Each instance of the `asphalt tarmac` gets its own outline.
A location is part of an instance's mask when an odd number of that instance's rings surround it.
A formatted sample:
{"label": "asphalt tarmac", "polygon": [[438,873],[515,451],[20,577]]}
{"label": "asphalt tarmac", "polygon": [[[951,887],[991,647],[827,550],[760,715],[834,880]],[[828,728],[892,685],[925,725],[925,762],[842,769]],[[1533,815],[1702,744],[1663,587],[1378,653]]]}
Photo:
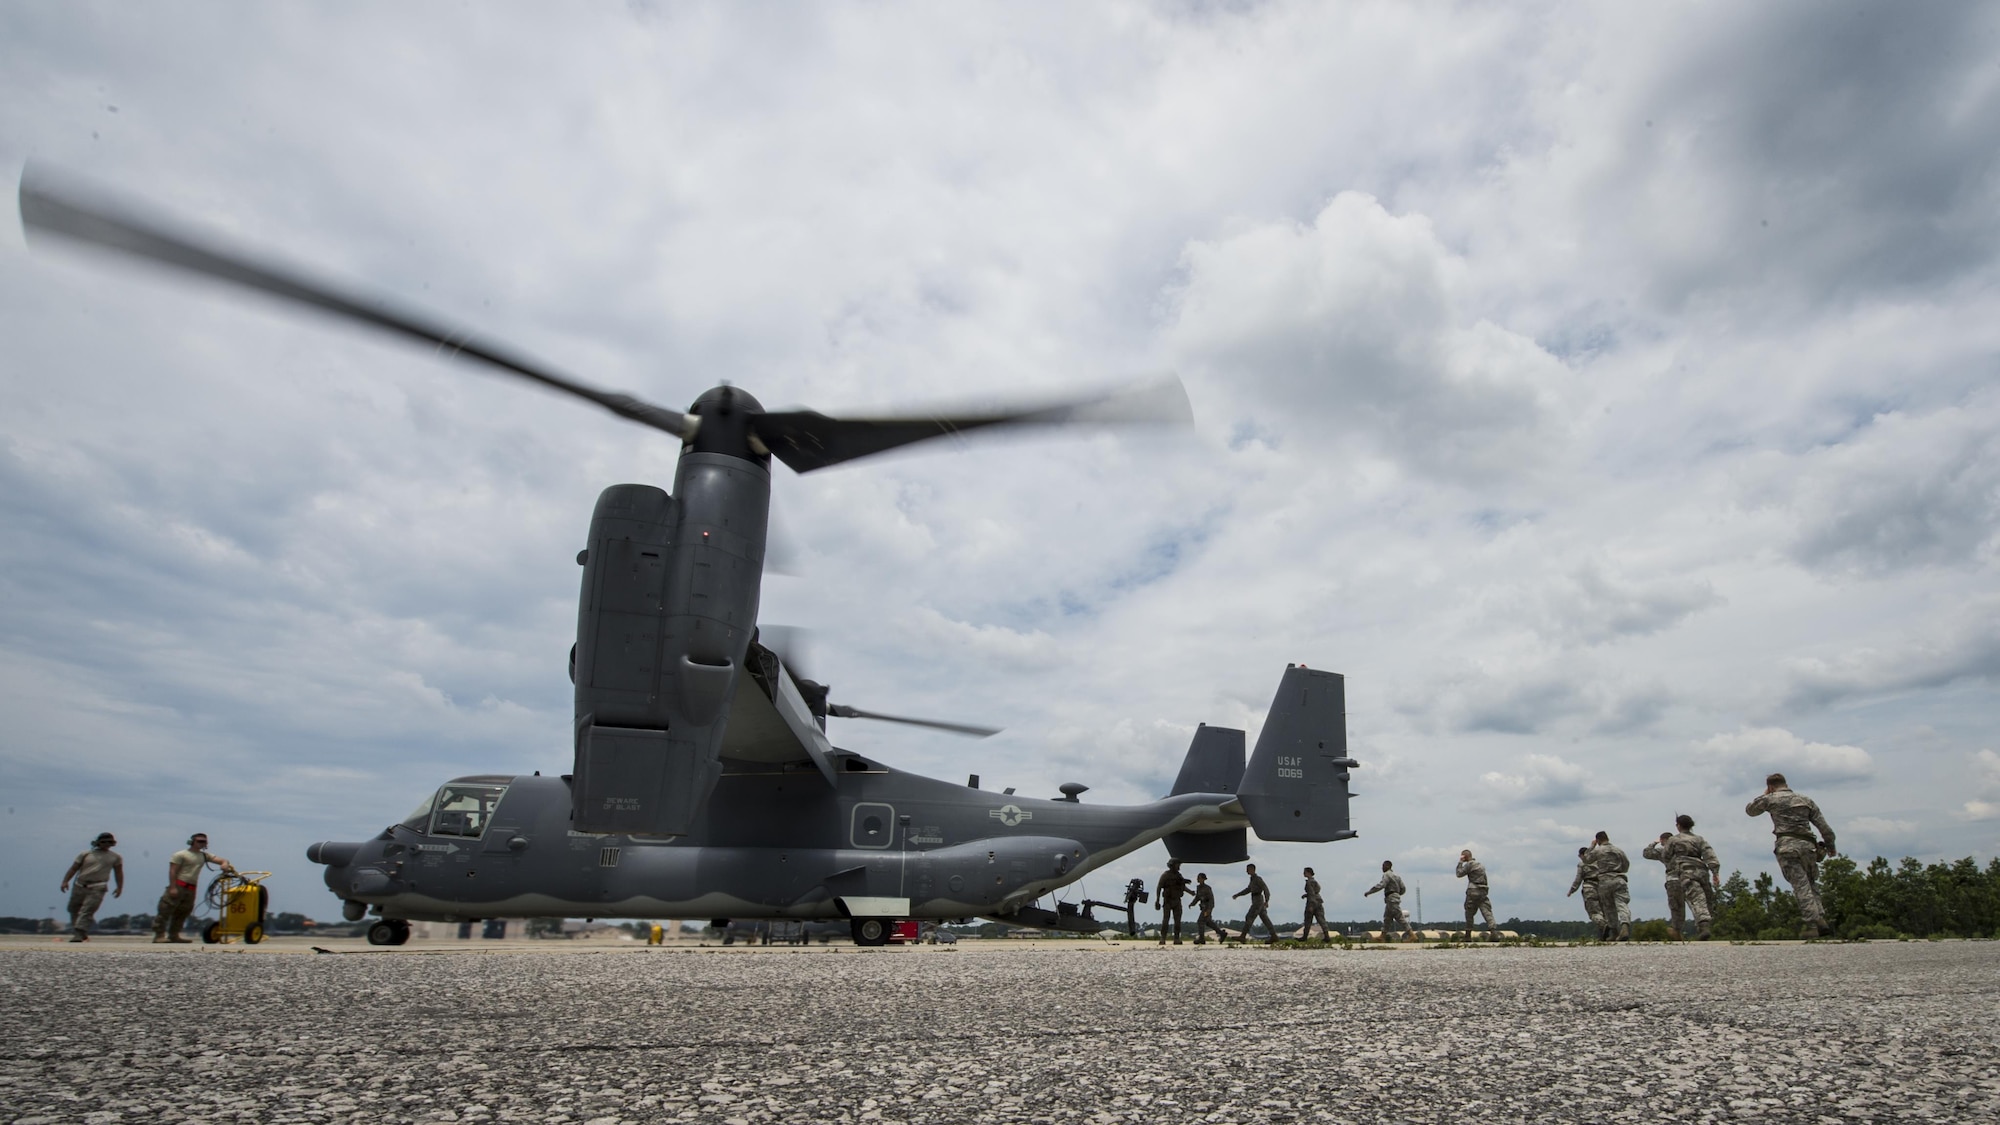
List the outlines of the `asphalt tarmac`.
{"label": "asphalt tarmac", "polygon": [[387,951],[339,941],[336,955],[313,954],[303,938],[254,947],[161,947],[99,939],[85,946],[0,942],[0,1122],[120,1122],[736,1122],[1769,1121],[2000,1120],[2000,942],[1280,950],[970,941],[951,948],[653,949],[614,943],[427,943]]}

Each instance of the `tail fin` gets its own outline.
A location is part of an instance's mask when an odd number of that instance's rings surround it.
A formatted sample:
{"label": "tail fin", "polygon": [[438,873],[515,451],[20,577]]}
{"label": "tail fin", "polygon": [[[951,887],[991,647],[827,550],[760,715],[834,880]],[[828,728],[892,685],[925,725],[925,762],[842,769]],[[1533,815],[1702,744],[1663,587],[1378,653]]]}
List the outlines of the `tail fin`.
{"label": "tail fin", "polygon": [[1288,665],[1237,793],[1253,830],[1265,841],[1327,842],[1355,837],[1349,821],[1349,770],[1359,764],[1347,756],[1343,676],[1309,669],[1302,665]]}
{"label": "tail fin", "polygon": [[[1203,725],[1198,727],[1170,795],[1190,793],[1236,794],[1245,772],[1245,733],[1240,730]],[[1248,859],[1247,832],[1241,826],[1211,831],[1181,831],[1168,834],[1165,839],[1170,856],[1188,863],[1238,863]]]}

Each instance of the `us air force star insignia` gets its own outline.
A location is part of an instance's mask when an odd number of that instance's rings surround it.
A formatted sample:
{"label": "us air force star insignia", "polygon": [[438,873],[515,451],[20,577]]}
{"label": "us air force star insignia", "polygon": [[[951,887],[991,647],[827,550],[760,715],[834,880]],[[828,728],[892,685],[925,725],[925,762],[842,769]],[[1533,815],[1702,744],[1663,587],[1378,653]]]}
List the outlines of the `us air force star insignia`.
{"label": "us air force star insignia", "polygon": [[1011,827],[1018,826],[1020,822],[1031,819],[1033,814],[1011,803],[989,811],[989,817],[1000,821],[1004,826]]}

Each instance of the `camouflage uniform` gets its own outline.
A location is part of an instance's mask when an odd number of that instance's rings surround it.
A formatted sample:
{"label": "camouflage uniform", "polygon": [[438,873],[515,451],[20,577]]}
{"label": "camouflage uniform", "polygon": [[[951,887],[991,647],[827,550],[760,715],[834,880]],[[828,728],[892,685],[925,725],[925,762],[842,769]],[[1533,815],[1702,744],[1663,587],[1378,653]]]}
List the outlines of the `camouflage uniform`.
{"label": "camouflage uniform", "polygon": [[1470,939],[1475,912],[1482,916],[1488,936],[1498,938],[1494,912],[1488,895],[1488,875],[1483,865],[1475,859],[1460,861],[1456,867],[1456,875],[1468,879],[1465,901],[1465,937]]}
{"label": "camouflage uniform", "polygon": [[1681,936],[1684,911],[1682,884],[1674,863],[1666,853],[1667,842],[1672,838],[1669,834],[1647,845],[1642,851],[1643,858],[1662,862],[1664,869],[1665,881],[1664,885],[1671,921],[1670,929],[1675,937]]}
{"label": "camouflage uniform", "polygon": [[1211,930],[1216,933],[1220,942],[1226,942],[1229,934],[1216,920],[1213,915],[1215,900],[1213,887],[1204,881],[1196,883],[1193,889],[1193,903],[1198,912],[1196,944],[1206,944],[1206,933]]}
{"label": "camouflage uniform", "polygon": [[1615,845],[1606,842],[1595,845],[1586,856],[1596,875],[1598,897],[1606,938],[1629,937],[1630,913],[1627,873],[1630,867],[1628,855]]}
{"label": "camouflage uniform", "polygon": [[95,925],[95,915],[104,899],[109,881],[115,873],[122,887],[122,856],[107,847],[95,847],[78,855],[72,867],[73,877],[68,904],[73,940],[85,940]]}
{"label": "camouflage uniform", "polygon": [[1171,918],[1173,942],[1181,943],[1181,931],[1183,916],[1183,898],[1189,888],[1189,881],[1176,865],[1170,867],[1161,875],[1156,888],[1156,902],[1162,914],[1160,943],[1165,944],[1168,936],[1167,922]]}
{"label": "camouflage uniform", "polygon": [[1320,885],[1315,877],[1307,877],[1303,897],[1305,901],[1305,919],[1300,936],[1302,940],[1309,938],[1311,929],[1316,919],[1321,929],[1323,938],[1330,940],[1330,929],[1327,925]]}
{"label": "camouflage uniform", "polygon": [[1261,919],[1267,930],[1269,942],[1276,943],[1277,931],[1268,913],[1269,888],[1264,879],[1253,872],[1249,874],[1249,885],[1243,890],[1238,892],[1231,898],[1250,896],[1250,901],[1244,922],[1242,940],[1248,941],[1253,925]]}
{"label": "camouflage uniform", "polygon": [[[1813,929],[1815,936],[1828,928],[1816,888],[1818,864],[1823,847],[1826,854],[1834,854],[1834,834],[1814,801],[1781,786],[1774,791],[1759,795],[1746,806],[1747,816],[1770,814],[1775,838],[1774,853],[1783,876],[1791,886],[1800,911],[1803,935],[1806,928]],[[1822,840],[1816,842],[1812,833],[1816,827]]]}
{"label": "camouflage uniform", "polygon": [[1580,856],[1577,864],[1576,873],[1569,894],[1581,893],[1588,917],[1601,936],[1604,924],[1602,911],[1597,898],[1596,876],[1587,858]]}
{"label": "camouflage uniform", "polygon": [[1664,849],[1671,880],[1668,886],[1677,888],[1679,893],[1672,900],[1674,929],[1680,932],[1683,904],[1695,923],[1700,936],[1707,938],[1712,920],[1710,892],[1720,867],[1719,858],[1704,838],[1691,832],[1679,832],[1670,838]]}
{"label": "camouflage uniform", "polygon": [[1391,931],[1400,925],[1406,937],[1414,937],[1407,916],[1399,905],[1406,888],[1399,875],[1392,870],[1384,872],[1380,881],[1365,892],[1364,896],[1380,892],[1384,895],[1383,939],[1387,942]]}

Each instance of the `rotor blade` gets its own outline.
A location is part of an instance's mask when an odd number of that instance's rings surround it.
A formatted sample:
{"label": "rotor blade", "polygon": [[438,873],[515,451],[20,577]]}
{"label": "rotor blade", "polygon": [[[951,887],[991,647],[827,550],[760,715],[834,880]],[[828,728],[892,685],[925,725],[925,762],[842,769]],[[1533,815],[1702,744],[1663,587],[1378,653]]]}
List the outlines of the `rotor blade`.
{"label": "rotor blade", "polygon": [[1138,424],[1189,425],[1193,417],[1185,390],[1178,378],[1171,375],[1133,384],[1090,398],[1012,410],[874,418],[835,418],[810,410],[770,412],[753,418],[754,431],[771,453],[800,474],[933,438],[993,427]]}
{"label": "rotor blade", "polygon": [[384,298],[353,292],[343,293],[338,287],[210,243],[204,247],[193,235],[179,232],[125,204],[112,202],[31,166],[21,176],[18,204],[25,231],[33,235],[48,234],[255,291],[438,347],[445,354],[469,358],[597,404],[621,416],[689,440],[699,419],[622,394],[599,390],[559,374],[533,360],[473,341],[469,333],[411,309],[398,309]]}
{"label": "rotor blade", "polygon": [[869,719],[930,728],[980,738],[985,738],[1000,733],[1002,728],[990,728],[981,726],[890,715],[866,711],[848,706],[835,704],[826,708],[829,715],[845,718]]}

